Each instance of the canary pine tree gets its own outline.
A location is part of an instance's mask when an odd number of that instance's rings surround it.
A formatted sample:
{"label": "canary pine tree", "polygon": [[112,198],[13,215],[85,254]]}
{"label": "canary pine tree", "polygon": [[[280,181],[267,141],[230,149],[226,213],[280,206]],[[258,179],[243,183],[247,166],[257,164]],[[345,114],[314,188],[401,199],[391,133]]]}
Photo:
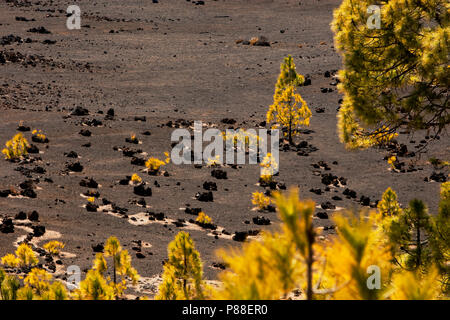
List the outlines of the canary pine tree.
{"label": "canary pine tree", "polygon": [[228,268],[219,275],[222,285],[220,289],[213,291],[213,298],[221,300],[274,300],[287,297],[290,291],[303,284],[304,268],[299,256],[296,252],[296,247],[292,240],[287,234],[281,233],[275,233],[263,232],[261,241],[253,241],[243,244],[242,248],[231,248],[226,250],[222,249],[218,251],[218,256],[227,264]]}
{"label": "canary pine tree", "polygon": [[450,114],[448,90],[450,83],[450,71],[448,59],[450,44],[450,13],[448,0],[400,0],[378,1],[380,8],[380,28],[368,28],[369,15],[367,8],[375,3],[371,0],[343,0],[341,6],[335,10],[332,28],[335,34],[335,46],[343,57],[343,69],[339,73],[339,89],[344,95],[343,102],[338,114],[338,128],[341,140],[352,148],[372,146],[391,139],[400,126],[404,126],[411,131],[425,129],[439,133],[450,123]]}
{"label": "canary pine tree", "polygon": [[173,241],[168,245],[168,261],[164,264],[163,281],[159,288],[159,292],[155,299],[160,300],[193,300],[204,299],[208,289],[204,282],[203,277],[202,263],[199,252],[195,248],[194,243],[188,232],[179,232]]}
{"label": "canary pine tree", "polygon": [[[333,299],[352,299],[375,300],[383,298],[383,294],[386,289],[388,281],[388,276],[392,267],[390,249],[386,242],[382,229],[377,227],[380,220],[378,215],[374,212],[367,213],[363,212],[343,212],[335,216],[333,220],[336,224],[337,234],[324,249],[326,260],[325,277],[325,282],[329,287],[329,293]],[[380,271],[380,287],[375,289],[371,288],[367,285],[368,277],[368,268],[375,265]]]}
{"label": "canary pine tree", "polygon": [[306,103],[300,95],[296,91],[294,86],[290,85],[280,90],[279,94],[274,94],[274,103],[269,108],[267,115],[267,123],[274,122],[276,123],[273,127],[281,126],[291,145],[293,142],[293,137],[298,134],[298,131],[301,125],[309,126],[310,118],[312,114]]}
{"label": "canary pine tree", "polygon": [[436,263],[438,270],[442,276],[442,281],[443,291],[449,294],[450,292],[450,264],[448,263],[450,260],[450,182],[446,182],[441,185],[439,209],[437,216],[433,219],[433,232],[430,238],[430,245],[432,248],[432,260]]}
{"label": "canary pine tree", "polygon": [[289,234],[296,246],[297,250],[305,262],[306,268],[306,297],[309,301],[313,299],[313,274],[314,252],[313,247],[315,242],[316,232],[312,222],[312,218],[315,208],[315,204],[312,200],[306,201],[300,201],[298,196],[299,190],[294,188],[289,191],[288,197],[280,193],[275,193],[274,198],[280,214],[286,234]]}
{"label": "canary pine tree", "polygon": [[[382,220],[397,218],[403,214],[408,215],[408,239],[400,238],[409,250],[415,250],[416,231],[415,225],[428,230],[428,216],[424,205],[417,200],[410,203],[410,208],[398,211],[391,216],[374,210],[369,212],[350,212],[346,211],[335,213],[333,220],[336,225],[337,234],[322,240],[318,237],[320,230],[312,226],[311,218],[315,206],[314,202],[298,200],[298,192],[295,188],[286,196],[279,194],[275,197],[282,224],[281,232],[264,232],[260,240],[247,242],[240,248],[220,250],[218,254],[229,267],[219,275],[222,285],[219,289],[213,291],[213,297],[217,299],[273,299],[288,298],[293,289],[301,288],[302,298],[327,299],[439,299],[445,298],[447,286],[441,284],[448,278],[445,272],[440,274],[434,262],[422,264],[421,268],[409,270],[394,264],[391,246],[395,244],[386,229],[382,227]],[[384,195],[384,208],[399,208],[394,191],[390,190]],[[378,274],[379,278],[369,286],[370,276]],[[417,263],[416,256],[410,252],[413,262]],[[428,257],[424,253],[421,258]],[[374,270],[379,272],[371,274]]]}
{"label": "canary pine tree", "polygon": [[[105,244],[104,253],[98,253],[94,261],[92,269],[88,271],[85,279],[80,282],[79,289],[75,290],[75,297],[80,300],[110,300],[119,298],[127,288],[128,283],[135,285],[140,278],[136,270],[131,264],[131,258],[127,250],[122,249],[120,242],[115,236],[108,238]],[[112,270],[108,269],[108,264],[105,257],[110,257],[112,261]],[[105,275],[108,271],[112,273],[114,279],[105,278]]]}
{"label": "canary pine tree", "polygon": [[289,56],[285,57],[283,62],[280,66],[280,73],[278,77],[277,82],[275,86],[275,96],[279,96],[286,87],[292,86],[296,87],[304,84],[305,80],[304,76],[298,73],[297,73],[295,64],[291,55],[287,55]]}
{"label": "canary pine tree", "polygon": [[274,101],[267,113],[267,123],[273,122],[282,127],[291,145],[293,136],[297,134],[299,126],[304,125],[309,126],[309,119],[312,115],[306,103],[296,91],[296,87],[302,85],[305,81],[304,77],[296,72],[296,68],[292,57],[290,55],[284,59],[284,60],[280,67],[280,73],[275,86]]}

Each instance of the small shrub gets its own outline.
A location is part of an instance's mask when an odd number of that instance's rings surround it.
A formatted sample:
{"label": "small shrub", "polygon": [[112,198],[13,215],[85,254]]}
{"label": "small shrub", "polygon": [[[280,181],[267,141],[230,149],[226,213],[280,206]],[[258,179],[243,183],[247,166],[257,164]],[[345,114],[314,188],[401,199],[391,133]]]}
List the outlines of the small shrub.
{"label": "small shrub", "polygon": [[220,167],[222,163],[221,164],[220,157],[218,154],[214,159],[208,158],[207,165],[207,167]]}
{"label": "small shrub", "polygon": [[271,203],[270,197],[265,196],[263,192],[254,192],[252,195],[252,204],[256,205],[256,207],[260,210],[264,210],[268,208],[268,207]]}
{"label": "small shrub", "polygon": [[148,169],[149,174],[155,175],[156,174],[159,172],[160,168],[166,164],[167,163],[155,157],[151,157],[146,161],[145,165]]}
{"label": "small shrub", "polygon": [[133,174],[131,178],[131,180],[134,184],[138,184],[142,182],[142,178],[138,175],[137,174]]}
{"label": "small shrub", "polygon": [[212,223],[212,219],[202,211],[198,214],[198,218],[197,216],[196,221],[197,222],[201,225],[211,225]]}
{"label": "small shrub", "polygon": [[43,248],[48,252],[51,254],[55,255],[59,255],[60,251],[65,247],[64,243],[54,240],[44,244]]}
{"label": "small shrub", "polygon": [[36,129],[32,131],[32,140],[33,142],[42,143],[48,143],[49,141],[47,137],[43,134],[41,130],[36,130]]}
{"label": "small shrub", "polygon": [[135,134],[132,134],[130,138],[126,138],[126,140],[125,138],[126,142],[135,144],[139,144],[139,140],[136,136]]}
{"label": "small shrub", "polygon": [[10,140],[6,142],[6,148],[3,149],[2,152],[5,156],[7,160],[16,160],[21,158],[22,157],[27,155],[27,150],[30,146],[27,140],[23,137],[22,133],[18,133]]}
{"label": "small shrub", "polygon": [[1,259],[1,263],[10,267],[27,267],[37,265],[39,261],[32,249],[25,243],[21,243],[15,252],[15,256],[12,254],[8,254]]}
{"label": "small shrub", "polygon": [[276,160],[272,155],[271,153],[267,153],[260,165],[262,168],[260,177],[260,181],[267,184],[271,182],[273,179],[274,172],[278,172],[278,164]]}

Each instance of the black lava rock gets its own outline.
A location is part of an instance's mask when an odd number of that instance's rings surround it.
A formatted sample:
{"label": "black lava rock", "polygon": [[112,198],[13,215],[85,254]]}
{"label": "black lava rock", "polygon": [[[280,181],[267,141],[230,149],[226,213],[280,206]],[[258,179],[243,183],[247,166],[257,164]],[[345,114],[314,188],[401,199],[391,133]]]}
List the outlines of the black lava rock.
{"label": "black lava rock", "polygon": [[152,196],[152,189],[149,187],[145,187],[145,184],[141,184],[139,185],[134,187],[134,193],[137,195],[144,197]]}
{"label": "black lava rock", "polygon": [[80,181],[79,185],[83,187],[94,188],[98,188],[98,183],[92,178],[87,178]]}
{"label": "black lava rock", "polygon": [[236,231],[232,238],[235,241],[242,242],[246,240],[248,236],[248,232],[245,231],[241,232]]}
{"label": "black lava rock", "polygon": [[356,195],[356,191],[346,188],[343,193],[343,195],[347,196],[349,198],[356,198],[357,194]]}
{"label": "black lava rock", "polygon": [[15,219],[18,220],[25,220],[27,217],[26,213],[22,211],[21,211],[15,215]]}
{"label": "black lava rock", "polygon": [[96,245],[92,245],[92,248],[94,252],[98,253],[102,253],[104,250],[104,245],[101,243],[100,243]]}
{"label": "black lava rock", "polygon": [[28,220],[33,221],[39,221],[39,213],[35,210],[33,211],[32,212],[28,214]]}
{"label": "black lava rock", "polygon": [[97,211],[99,207],[99,206],[93,203],[90,203],[90,202],[86,204],[86,210],[89,212],[97,212]]}
{"label": "black lava rock", "polygon": [[324,209],[335,209],[336,207],[335,205],[330,202],[326,201],[328,202],[321,203],[321,208]]}
{"label": "black lava rock", "polygon": [[370,198],[363,195],[360,197],[360,201],[359,201],[361,205],[365,206],[369,206],[370,204]]}
{"label": "black lava rock", "polygon": [[81,129],[83,130],[80,130],[79,134],[86,137],[90,137],[92,135],[91,131],[86,129]]}
{"label": "black lava rock", "polygon": [[77,107],[72,111],[71,115],[74,116],[85,116],[89,115],[89,110],[85,108],[83,108],[79,106]]}
{"label": "black lava rock", "polygon": [[202,210],[201,208],[192,208],[188,207],[185,209],[185,213],[197,216]]}
{"label": "black lava rock", "polygon": [[257,216],[252,218],[254,224],[261,225],[270,225],[270,223],[271,223],[269,218],[266,218],[262,216]]}
{"label": "black lava rock", "polygon": [[195,196],[196,199],[203,202],[212,202],[213,200],[213,194],[210,190],[209,192],[201,192],[203,193],[198,192]]}
{"label": "black lava rock", "polygon": [[82,172],[83,170],[83,166],[79,163],[81,162],[73,162],[75,163],[71,163],[67,165],[68,170],[75,172]]}
{"label": "black lava rock", "polygon": [[46,231],[45,226],[32,226],[33,232],[33,236],[35,237],[39,237],[45,234]]}
{"label": "black lava rock", "polygon": [[328,214],[325,212],[317,212],[315,216],[321,219],[328,219]]}
{"label": "black lava rock", "polygon": [[13,233],[14,231],[14,226],[12,220],[13,219],[7,218],[6,219],[5,218],[0,226],[0,232],[3,233]]}
{"label": "black lava rock", "polygon": [[223,170],[219,169],[215,169],[211,171],[211,176],[217,179],[227,179],[227,172]]}
{"label": "black lava rock", "polygon": [[211,182],[207,181],[203,183],[203,189],[213,191],[217,191],[217,186],[215,182]]}

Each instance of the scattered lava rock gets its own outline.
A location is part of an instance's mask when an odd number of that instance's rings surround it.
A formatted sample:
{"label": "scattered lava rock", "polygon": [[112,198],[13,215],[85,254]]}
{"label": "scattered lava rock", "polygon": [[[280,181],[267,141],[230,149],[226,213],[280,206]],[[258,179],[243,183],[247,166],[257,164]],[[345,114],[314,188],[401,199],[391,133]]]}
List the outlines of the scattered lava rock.
{"label": "scattered lava rock", "polygon": [[359,201],[361,205],[365,206],[369,206],[370,204],[370,198],[363,195],[361,196]]}
{"label": "scattered lava rock", "polygon": [[98,183],[92,178],[85,178],[80,181],[79,185],[83,187],[94,188],[98,188]]}
{"label": "scattered lava rock", "polygon": [[327,212],[319,212],[314,215],[320,219],[327,219],[329,218]]}
{"label": "scattered lava rock", "polygon": [[40,26],[42,27],[35,28],[32,28],[28,30],[27,31],[27,32],[43,34],[51,34],[51,32],[44,27]]}
{"label": "scattered lava rock", "polygon": [[434,172],[430,175],[429,180],[431,181],[442,182],[446,182],[447,180],[447,179],[444,173],[440,172],[439,173],[435,172]]}
{"label": "scattered lava rock", "polygon": [[338,179],[338,177],[330,173],[327,173],[322,175],[322,180],[321,180],[323,184],[328,185],[334,184]]}
{"label": "scattered lava rock", "polygon": [[21,211],[15,215],[15,219],[18,220],[26,220],[27,218],[27,214],[25,212]]}
{"label": "scattered lava rock", "polygon": [[44,39],[46,40],[42,41],[43,44],[50,45],[56,44],[57,41],[56,40]]}
{"label": "scattered lava rock", "polygon": [[101,243],[100,243],[96,245],[92,245],[93,252],[99,253],[103,253],[104,249],[104,245]]}
{"label": "scattered lava rock", "polygon": [[344,195],[348,198],[356,198],[357,196],[357,195],[356,191],[346,188],[343,193],[343,195]]}
{"label": "scattered lava rock", "polygon": [[138,157],[132,157],[131,162],[132,165],[143,166],[145,166],[146,160]]}
{"label": "scattered lava rock", "polygon": [[194,221],[194,223],[205,229],[216,230],[217,228],[217,226],[215,224],[211,223],[202,223],[198,221]]}
{"label": "scattered lava rock", "polygon": [[28,220],[33,221],[38,221],[39,219],[39,213],[36,210],[32,211],[32,212],[28,214]]}
{"label": "scattered lava rock", "polygon": [[83,130],[80,130],[79,134],[86,137],[90,137],[92,135],[91,131],[86,129],[81,129]]}
{"label": "scattered lava rock", "polygon": [[99,207],[99,206],[93,203],[89,202],[86,205],[86,210],[89,212],[97,212],[97,211]]}
{"label": "scattered lava rock", "polygon": [[77,107],[72,111],[71,115],[74,116],[85,116],[89,115],[89,110],[85,108],[83,108],[79,106]]}
{"label": "scattered lava rock", "polygon": [[165,218],[165,216],[163,212],[156,213],[154,212],[147,212],[149,216],[150,217],[159,221],[163,221]]}
{"label": "scattered lava rock", "polygon": [[265,36],[258,36],[260,37],[255,37],[251,39],[250,38],[249,44],[255,46],[270,46],[270,42],[268,40]]}
{"label": "scattered lava rock", "polygon": [[40,237],[45,234],[46,231],[45,226],[38,225],[40,226],[32,226],[33,234],[34,237]]}
{"label": "scattered lava rock", "polygon": [[13,233],[14,231],[14,227],[13,222],[11,218],[4,218],[1,225],[0,226],[0,232],[3,233]]}
{"label": "scattered lava rock", "polygon": [[248,235],[248,233],[249,232],[245,231],[240,232],[236,231],[232,238],[234,241],[243,242],[247,239]]}
{"label": "scattered lava rock", "polygon": [[217,179],[227,179],[227,172],[223,170],[219,169],[215,169],[211,171],[211,176]]}
{"label": "scattered lava rock", "polygon": [[27,152],[31,154],[37,154],[39,153],[39,149],[36,145],[32,144],[31,143],[29,147],[27,147]]}
{"label": "scattered lava rock", "polygon": [[26,132],[30,131],[32,129],[28,126],[25,126],[21,124],[21,126],[20,124],[17,128],[17,131]]}
{"label": "scattered lava rock", "polygon": [[236,120],[235,119],[225,118],[221,120],[222,123],[232,125],[236,123]]}
{"label": "scattered lava rock", "polygon": [[217,186],[215,182],[211,182],[207,181],[203,183],[203,189],[211,191],[217,191]]}
{"label": "scattered lava rock", "polygon": [[36,198],[37,196],[37,195],[33,189],[33,184],[32,180],[28,180],[26,181],[21,183],[19,186],[22,190],[20,192],[21,195],[25,197],[32,198]]}
{"label": "scattered lava rock", "polygon": [[67,165],[67,169],[74,172],[82,172],[83,170],[83,166],[79,163],[81,162],[73,162],[75,163],[71,163]]}
{"label": "scattered lava rock", "polygon": [[188,214],[189,214],[193,215],[198,216],[198,214],[203,210],[200,208],[194,208],[186,207],[185,209],[185,213]]}
{"label": "scattered lava rock", "polygon": [[335,209],[336,207],[335,205],[330,202],[326,201],[328,202],[321,203],[321,208],[324,209]]}
{"label": "scattered lava rock", "polygon": [[11,193],[11,191],[9,190],[0,190],[0,197],[8,197]]}
{"label": "scattered lava rock", "polygon": [[266,218],[262,216],[257,216],[252,218],[254,224],[261,225],[270,225],[271,223],[269,218]]}
{"label": "scattered lava rock", "polygon": [[152,189],[149,187],[145,187],[145,184],[141,184],[139,185],[134,187],[134,193],[137,195],[144,197],[152,196]]}
{"label": "scattered lava rock", "polygon": [[209,192],[198,192],[195,196],[196,199],[203,202],[212,202],[213,200],[213,194],[210,190]]}
{"label": "scattered lava rock", "polygon": [[214,268],[221,269],[221,270],[225,270],[227,267],[225,263],[219,262],[213,262],[211,266]]}

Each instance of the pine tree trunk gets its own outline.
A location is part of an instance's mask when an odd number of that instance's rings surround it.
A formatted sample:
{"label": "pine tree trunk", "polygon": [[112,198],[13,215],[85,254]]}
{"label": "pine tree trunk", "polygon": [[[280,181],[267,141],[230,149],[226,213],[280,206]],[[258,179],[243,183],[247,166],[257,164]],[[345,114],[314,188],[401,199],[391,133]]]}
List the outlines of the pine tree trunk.
{"label": "pine tree trunk", "polygon": [[309,241],[308,250],[307,269],[307,300],[312,300],[313,298],[312,278],[313,274],[312,268],[313,262],[313,254],[312,245],[311,241]]}
{"label": "pine tree trunk", "polygon": [[416,264],[417,268],[419,268],[421,264],[421,253],[420,230],[420,224],[418,224],[416,234],[416,244],[417,248],[416,253],[417,255],[416,260]]}

